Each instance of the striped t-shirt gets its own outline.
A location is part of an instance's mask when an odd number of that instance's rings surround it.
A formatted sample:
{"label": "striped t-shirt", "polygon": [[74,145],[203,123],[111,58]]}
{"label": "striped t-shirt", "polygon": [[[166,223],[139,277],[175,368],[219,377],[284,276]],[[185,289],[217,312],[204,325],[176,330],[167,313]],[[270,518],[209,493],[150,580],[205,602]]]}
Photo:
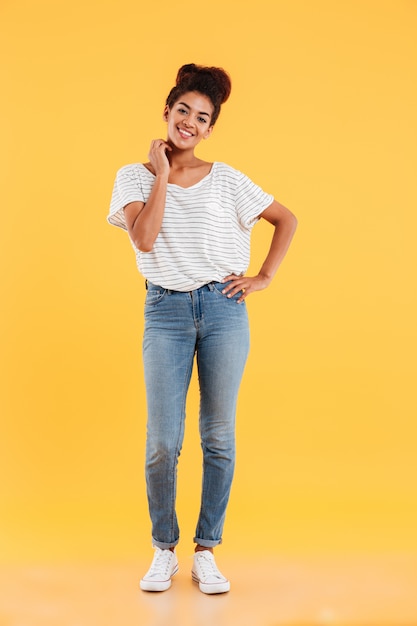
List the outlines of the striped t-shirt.
{"label": "striped t-shirt", "polygon": [[[138,269],[146,279],[164,288],[180,291],[190,291],[212,281],[220,281],[231,273],[238,275],[244,274],[249,264],[251,230],[262,212],[273,202],[273,196],[266,193],[242,173],[221,162],[214,162],[210,172],[197,183],[187,188],[168,182],[165,211],[160,231],[150,252],[141,252],[134,245]],[[108,219],[109,223],[127,230],[123,208],[132,201],[147,202],[155,179],[154,175],[141,163],[125,165],[117,172]]]}

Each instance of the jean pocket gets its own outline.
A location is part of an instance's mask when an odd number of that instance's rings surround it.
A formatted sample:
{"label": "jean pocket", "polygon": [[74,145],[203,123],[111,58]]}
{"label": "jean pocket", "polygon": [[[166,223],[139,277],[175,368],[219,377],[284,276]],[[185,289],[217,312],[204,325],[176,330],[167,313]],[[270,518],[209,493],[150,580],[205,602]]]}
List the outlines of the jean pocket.
{"label": "jean pocket", "polygon": [[216,293],[222,297],[228,300],[235,301],[237,301],[242,294],[242,291],[240,290],[234,295],[233,296],[229,296],[229,292],[225,294],[223,293],[222,292],[229,283],[227,282],[225,283],[213,283],[214,291]]}
{"label": "jean pocket", "polygon": [[145,305],[148,306],[154,306],[161,302],[165,295],[167,291],[166,289],[151,289],[153,290],[148,290],[146,294]]}

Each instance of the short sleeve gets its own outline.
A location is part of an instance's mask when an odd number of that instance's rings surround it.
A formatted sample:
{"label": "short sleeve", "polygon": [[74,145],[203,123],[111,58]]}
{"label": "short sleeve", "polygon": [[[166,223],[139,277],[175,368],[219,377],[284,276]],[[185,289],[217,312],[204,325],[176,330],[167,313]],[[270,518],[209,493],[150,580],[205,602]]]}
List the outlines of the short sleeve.
{"label": "short sleeve", "polygon": [[110,211],[106,220],[111,224],[127,230],[123,208],[128,204],[135,201],[145,202],[143,193],[138,164],[123,166],[117,173],[113,189],[110,206]]}
{"label": "short sleeve", "polygon": [[260,214],[274,201],[274,196],[265,192],[249,178],[241,172],[237,171],[236,204],[237,211],[240,223],[246,229],[251,229],[258,219]]}

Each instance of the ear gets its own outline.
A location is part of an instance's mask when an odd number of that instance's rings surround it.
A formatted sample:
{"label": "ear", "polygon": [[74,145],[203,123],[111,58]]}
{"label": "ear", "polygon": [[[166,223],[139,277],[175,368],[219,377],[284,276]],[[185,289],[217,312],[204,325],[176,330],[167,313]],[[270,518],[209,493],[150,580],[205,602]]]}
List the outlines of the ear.
{"label": "ear", "polygon": [[204,133],[203,137],[204,139],[208,139],[212,133],[214,128],[214,126],[210,126],[208,130]]}
{"label": "ear", "polygon": [[163,113],[163,121],[168,121],[169,108],[168,105],[165,105]]}

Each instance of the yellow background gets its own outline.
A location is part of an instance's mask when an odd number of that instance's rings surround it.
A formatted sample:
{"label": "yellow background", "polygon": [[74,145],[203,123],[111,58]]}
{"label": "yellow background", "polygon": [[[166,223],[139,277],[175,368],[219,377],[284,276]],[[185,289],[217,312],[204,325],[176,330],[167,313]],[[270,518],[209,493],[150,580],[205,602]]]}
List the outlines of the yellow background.
{"label": "yellow background", "polygon": [[[1,101],[1,322],[0,553],[5,561],[93,558],[133,558],[149,549],[150,533],[143,476],[145,413],[141,358],[143,285],[126,235],[105,223],[115,172],[123,164],[146,160],[150,139],[164,135],[162,107],[180,64],[191,62],[224,66],[233,78],[233,89],[210,140],[198,151],[201,158],[224,161],[243,171],[297,215],[300,226],[289,254],[270,289],[249,298],[253,345],[240,396],[238,427],[238,462],[222,550],[238,553],[244,543],[252,552],[411,552],[417,550],[417,478],[415,372],[416,352],[416,109],[416,1],[267,0],[194,4],[129,0],[3,1],[0,9]],[[197,386],[194,378],[188,404],[186,441],[180,461],[178,506],[184,550],[190,551],[199,502],[201,460],[197,429]],[[265,255],[272,229],[262,223],[254,229],[252,271],[256,273]]]}

